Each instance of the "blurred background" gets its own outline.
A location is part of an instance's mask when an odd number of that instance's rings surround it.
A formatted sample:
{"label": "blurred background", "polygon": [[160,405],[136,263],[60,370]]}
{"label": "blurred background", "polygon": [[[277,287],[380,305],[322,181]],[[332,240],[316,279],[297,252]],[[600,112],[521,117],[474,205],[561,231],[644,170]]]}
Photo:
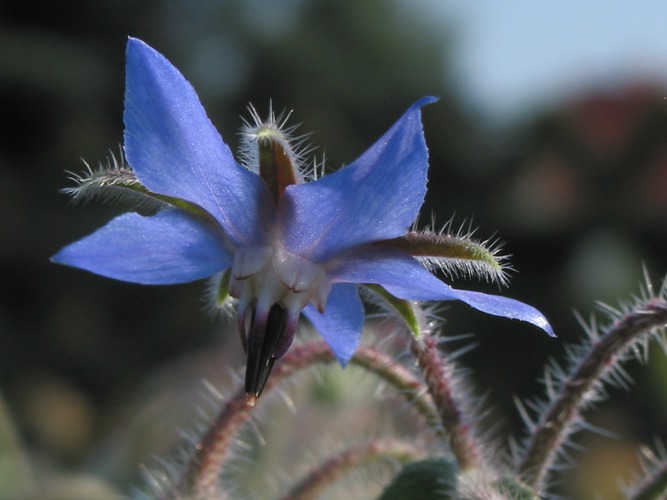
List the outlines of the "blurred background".
{"label": "blurred background", "polygon": [[[144,287],[112,281],[49,263],[49,256],[68,243],[90,233],[123,209],[104,205],[72,206],[59,189],[72,185],[65,172],[82,170],[82,158],[94,166],[119,149],[123,131],[124,51],[127,36],[139,37],[164,54],[191,81],[215,125],[233,150],[238,146],[238,128],[250,102],[260,109],[294,110],[293,119],[332,168],[353,161],[421,95],[438,95],[441,101],[424,109],[425,132],[431,155],[429,192],[422,220],[472,222],[480,238],[500,237],[517,270],[505,294],[530,303],[546,313],[560,338],[553,340],[522,324],[486,317],[456,304],[446,308],[444,335],[473,334],[478,346],[462,358],[478,394],[486,394],[501,435],[522,436],[512,397],[535,395],[543,365],[583,335],[573,311],[588,319],[599,299],[614,305],[640,291],[644,266],[658,287],[667,268],[667,3],[651,0],[637,4],[583,0],[527,2],[504,1],[209,0],[24,1],[0,0],[0,395],[18,433],[13,443],[24,448],[27,467],[13,463],[12,482],[34,482],[52,492],[63,476],[87,485],[92,475],[103,478],[105,487],[127,495],[140,482],[141,465],[173,450],[202,400],[201,379],[206,378],[221,390],[231,391],[244,361],[234,329],[204,312],[203,283],[169,287]],[[664,435],[667,412],[667,363],[660,349],[652,349],[649,365],[628,364],[634,383],[629,391],[610,389],[611,398],[589,414],[591,422],[618,435],[617,439],[584,432],[575,438],[587,451],[572,454],[582,465],[567,474],[558,491],[571,498],[617,498],[617,477],[628,480],[637,469],[636,447]],[[339,411],[370,398],[358,395],[357,373],[332,367],[339,387],[324,398],[293,387],[297,421],[319,404]],[[282,444],[293,454],[335,439],[335,428],[323,422]],[[454,285],[499,292],[494,284],[458,282]]]}

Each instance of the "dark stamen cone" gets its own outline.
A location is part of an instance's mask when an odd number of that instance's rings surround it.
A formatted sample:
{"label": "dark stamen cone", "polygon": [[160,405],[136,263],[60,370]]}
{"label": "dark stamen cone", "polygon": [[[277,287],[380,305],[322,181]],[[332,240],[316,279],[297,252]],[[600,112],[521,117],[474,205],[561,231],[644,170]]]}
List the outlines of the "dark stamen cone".
{"label": "dark stamen cone", "polygon": [[275,303],[270,310],[266,322],[260,321],[252,321],[250,333],[248,340],[247,362],[245,384],[245,389],[249,403],[254,404],[255,399],[261,395],[276,358],[274,354],[285,331],[287,316],[286,309]]}

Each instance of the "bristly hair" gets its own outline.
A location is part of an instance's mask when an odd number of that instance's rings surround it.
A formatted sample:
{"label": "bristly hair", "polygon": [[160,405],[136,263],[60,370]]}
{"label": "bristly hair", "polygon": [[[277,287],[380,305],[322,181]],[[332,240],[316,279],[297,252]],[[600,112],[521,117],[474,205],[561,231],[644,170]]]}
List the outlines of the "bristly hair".
{"label": "bristly hair", "polygon": [[[549,474],[560,467],[563,459],[567,460],[566,447],[572,445],[571,435],[584,428],[589,429],[582,416],[583,411],[605,398],[605,384],[628,388],[631,381],[621,364],[633,358],[646,362],[648,341],[652,338],[665,350],[665,326],[667,322],[667,289],[664,283],[659,292],[655,293],[651,282],[646,276],[646,282],[639,296],[617,308],[600,305],[609,320],[600,328],[594,318],[589,324],[583,324],[587,337],[578,345],[567,348],[568,360],[564,369],[554,362],[547,368],[543,381],[547,399],[528,401],[520,406],[519,410],[530,433],[525,440],[517,471],[528,484],[542,490],[549,487]],[[539,417],[535,420],[531,419],[531,414]]]}
{"label": "bristly hair", "polygon": [[466,279],[475,278],[505,286],[509,284],[509,274],[514,270],[509,261],[510,255],[502,253],[503,244],[499,239],[492,237],[485,240],[479,240],[474,237],[476,230],[472,228],[471,223],[463,222],[458,229],[453,230],[453,219],[450,219],[441,230],[435,230],[433,221],[426,229],[417,230],[418,222],[414,224],[412,229],[404,236],[391,241],[391,245],[403,250],[414,257],[428,269],[433,272],[438,271],[443,272],[448,278],[453,279],[461,278]]}
{"label": "bristly hair", "polygon": [[105,163],[101,163],[95,170],[84,160],[85,170],[80,173],[68,172],[70,178],[76,185],[61,189],[62,192],[71,196],[73,201],[85,203],[93,199],[97,199],[103,202],[112,203],[126,203],[134,210],[156,211],[169,206],[167,202],[157,198],[150,193],[137,178],[133,170],[125,161],[122,149],[120,147],[118,157],[111,151]]}
{"label": "bristly hair", "polygon": [[250,170],[258,173],[259,163],[257,143],[269,137],[278,143],[289,157],[291,164],[295,166],[300,182],[306,182],[317,178],[320,167],[317,163],[310,165],[304,160],[315,148],[305,143],[310,134],[294,135],[300,124],[287,125],[292,112],[283,111],[276,116],[270,101],[268,118],[263,120],[253,105],[249,104],[248,109],[250,120],[242,117],[243,125],[240,133],[241,137],[241,142],[239,150],[239,159],[241,164]]}
{"label": "bristly hair", "polygon": [[207,281],[206,290],[204,296],[204,308],[214,316],[220,316],[226,318],[232,318],[236,316],[238,300],[230,295],[228,289],[230,270],[228,269],[210,277]]}

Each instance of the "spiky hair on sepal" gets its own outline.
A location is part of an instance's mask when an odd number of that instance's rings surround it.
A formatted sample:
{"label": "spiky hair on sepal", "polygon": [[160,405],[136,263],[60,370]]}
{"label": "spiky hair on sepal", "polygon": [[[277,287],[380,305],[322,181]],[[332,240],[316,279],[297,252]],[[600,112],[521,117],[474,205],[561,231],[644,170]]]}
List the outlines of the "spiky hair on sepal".
{"label": "spiky hair on sepal", "polygon": [[456,230],[453,229],[453,221],[451,220],[440,230],[435,230],[432,225],[428,229],[417,230],[416,223],[406,235],[390,240],[388,244],[413,256],[427,268],[431,271],[440,271],[450,278],[476,278],[506,286],[509,281],[509,274],[513,269],[509,262],[509,255],[501,253],[503,245],[501,241],[493,238],[482,240],[475,238],[475,231],[470,225],[465,223]]}
{"label": "spiky hair on sepal", "polygon": [[71,197],[75,203],[86,203],[92,200],[96,200],[108,203],[121,203],[129,205],[133,210],[141,210],[156,211],[166,207],[168,203],[153,196],[149,192],[141,183],[130,166],[126,162],[121,148],[117,156],[111,151],[105,163],[100,163],[97,168],[91,167],[87,162],[83,161],[85,168],[81,173],[69,172],[69,179],[73,181],[75,185],[60,190]]}
{"label": "spiky hair on sepal", "polygon": [[247,105],[250,119],[242,118],[243,124],[240,134],[241,138],[241,144],[239,150],[239,160],[243,166],[254,172],[259,173],[259,166],[260,162],[258,145],[265,141],[276,142],[287,156],[290,162],[296,169],[299,178],[297,182],[306,182],[317,177],[304,159],[315,149],[308,145],[306,141],[310,134],[295,135],[300,124],[287,125],[291,115],[292,111],[285,111],[275,114],[272,103],[269,103],[268,119],[262,119],[259,113],[252,104]]}
{"label": "spiky hair on sepal", "polygon": [[85,169],[82,173],[69,172],[69,178],[76,184],[60,191],[71,196],[74,202],[87,202],[94,199],[109,203],[121,203],[126,204],[129,210],[145,213],[153,213],[166,209],[175,208],[183,210],[194,216],[211,221],[213,217],[197,204],[183,199],[153,192],[147,189],[137,177],[130,165],[126,162],[121,148],[118,158],[111,152],[106,162],[94,169],[84,161]]}

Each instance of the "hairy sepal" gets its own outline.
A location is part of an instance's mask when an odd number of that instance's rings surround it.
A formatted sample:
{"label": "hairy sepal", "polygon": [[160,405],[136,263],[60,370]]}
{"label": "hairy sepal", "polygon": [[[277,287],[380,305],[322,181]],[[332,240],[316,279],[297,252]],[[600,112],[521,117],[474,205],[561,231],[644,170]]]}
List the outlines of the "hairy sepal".
{"label": "hairy sepal", "polygon": [[427,231],[410,231],[405,235],[382,243],[401,250],[414,257],[430,270],[443,272],[452,278],[461,277],[467,278],[474,277],[501,284],[506,286],[508,279],[507,272],[511,269],[507,262],[507,257],[499,253],[500,247],[497,243],[486,241],[480,242],[472,239],[470,235],[456,235]]}
{"label": "hairy sepal", "polygon": [[94,169],[84,162],[86,170],[80,174],[72,173],[69,177],[75,182],[75,186],[62,189],[64,193],[70,195],[75,202],[85,202],[95,199],[107,202],[127,204],[134,211],[156,212],[166,208],[178,208],[199,217],[210,218],[209,214],[199,206],[186,200],[149,191],[139,180],[131,167],[126,164],[122,155],[119,160],[112,154],[106,164]]}
{"label": "hairy sepal", "polygon": [[244,120],[244,126],[241,133],[242,142],[240,152],[241,163],[247,168],[256,173],[265,181],[276,204],[286,187],[293,184],[300,184],[315,177],[314,173],[308,171],[304,159],[311,149],[303,144],[308,134],[299,136],[293,134],[299,125],[287,125],[291,113],[281,113],[276,117],[271,104],[268,118],[263,120],[254,107],[250,104],[249,109],[251,120]]}
{"label": "hairy sepal", "polygon": [[391,294],[380,285],[370,285],[364,287],[381,297],[384,301],[404,322],[415,339],[420,339],[425,331],[420,320],[421,315],[423,314],[416,302],[397,298]]}

